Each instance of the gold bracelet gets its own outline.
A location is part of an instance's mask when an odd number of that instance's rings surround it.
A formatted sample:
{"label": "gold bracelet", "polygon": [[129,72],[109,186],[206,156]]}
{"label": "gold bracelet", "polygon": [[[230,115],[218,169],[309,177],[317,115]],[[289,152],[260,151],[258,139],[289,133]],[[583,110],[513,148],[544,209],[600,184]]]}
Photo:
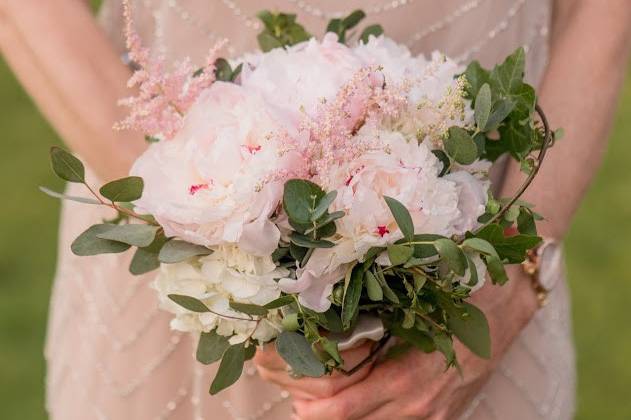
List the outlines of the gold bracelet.
{"label": "gold bracelet", "polygon": [[559,277],[561,272],[558,268],[562,261],[562,252],[558,241],[546,237],[541,244],[536,248],[528,251],[526,259],[522,264],[523,270],[530,278],[533,289],[535,291],[538,302],[540,308],[546,305],[550,293]]}

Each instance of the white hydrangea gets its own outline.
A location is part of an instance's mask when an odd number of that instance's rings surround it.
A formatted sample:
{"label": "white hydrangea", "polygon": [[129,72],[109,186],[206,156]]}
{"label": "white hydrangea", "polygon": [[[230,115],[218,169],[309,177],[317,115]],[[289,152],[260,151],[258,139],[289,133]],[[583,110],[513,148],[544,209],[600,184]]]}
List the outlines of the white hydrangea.
{"label": "white hydrangea", "polygon": [[[270,257],[259,257],[244,252],[235,245],[217,247],[211,255],[176,264],[163,264],[153,286],[158,293],[162,308],[172,312],[175,316],[171,323],[172,328],[177,330],[197,333],[216,329],[218,334],[230,337],[230,342],[234,344],[244,341],[249,337],[265,342],[275,337],[280,329],[279,324],[280,320],[276,311],[270,311],[268,317],[259,323],[247,319],[247,315],[231,309],[229,304],[231,300],[238,302],[263,305],[279,297],[280,290],[275,279],[288,276],[288,270],[276,266]],[[176,294],[190,296],[202,301],[212,312],[202,313],[192,312],[173,302],[167,295]]]}

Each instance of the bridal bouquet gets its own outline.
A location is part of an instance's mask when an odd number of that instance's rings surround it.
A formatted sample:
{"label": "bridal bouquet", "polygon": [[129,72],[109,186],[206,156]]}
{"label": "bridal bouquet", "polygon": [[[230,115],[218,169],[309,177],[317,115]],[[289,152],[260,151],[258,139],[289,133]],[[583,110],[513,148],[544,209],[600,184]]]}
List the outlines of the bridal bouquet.
{"label": "bridal bouquet", "polygon": [[316,377],[346,368],[338,347],[339,337],[352,332],[360,319],[372,316],[384,325],[384,337],[375,344],[371,359],[390,337],[398,337],[395,350],[415,347],[426,352],[441,351],[449,367],[458,365],[453,348],[454,336],[480,357],[490,357],[489,327],[483,313],[466,300],[489,278],[498,286],[508,281],[503,265],[523,262],[526,253],[540,242],[534,223],[540,216],[516,196],[509,199],[493,198],[489,176],[490,163],[506,153],[519,161],[528,178],[522,192],[535,175],[551,138],[547,124],[535,123],[536,97],[532,87],[523,82],[524,52],[521,48],[489,72],[473,61],[466,69],[443,55],[413,56],[407,49],[382,35],[379,25],[368,26],[355,40],[352,33],[365,15],[360,11],[330,22],[327,34],[318,41],[295,21],[295,15],[260,13],[265,28],[258,38],[262,50],[230,61],[216,57],[219,46],[212,49],[206,66],[197,70],[186,61],[171,68],[143,48],[129,24],[128,35],[131,56],[139,67],[130,83],[138,85],[138,95],[124,101],[133,111],[119,127],[143,129],[151,146],[134,164],[129,177],[107,183],[97,192],[86,183],[82,162],[58,147],[51,150],[53,170],[64,180],[86,184],[94,198],[57,196],[115,208],[119,217],[90,227],[73,242],[72,251],[79,256],[121,252],[137,247],[129,270],[136,275],[159,269],[154,285],[162,307],[173,314],[171,328],[199,335],[197,359],[204,364],[222,361],[209,391],[214,394],[234,383],[258,345],[272,342],[296,375]]}

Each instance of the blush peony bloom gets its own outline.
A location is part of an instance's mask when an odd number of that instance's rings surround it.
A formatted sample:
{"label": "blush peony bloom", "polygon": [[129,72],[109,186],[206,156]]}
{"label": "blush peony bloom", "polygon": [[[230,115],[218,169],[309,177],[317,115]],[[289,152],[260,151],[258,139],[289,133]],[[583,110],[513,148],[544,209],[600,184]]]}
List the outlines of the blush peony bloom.
{"label": "blush peony bloom", "polygon": [[447,236],[462,234],[478,225],[476,220],[484,211],[486,201],[488,184],[463,171],[439,178],[441,164],[425,143],[419,143],[415,140],[409,141],[400,133],[375,129],[366,125],[357,135],[374,137],[381,144],[380,148],[366,153],[346,166],[340,168],[330,177],[331,183],[325,189],[338,191],[338,196],[331,207],[331,211],[344,211],[346,215],[337,221],[337,231],[334,248],[316,250],[304,269],[297,271],[298,281],[283,280],[280,284],[284,291],[291,293],[299,293],[302,304],[316,311],[326,310],[330,304],[327,299],[335,283],[343,278],[350,262],[363,260],[365,254],[370,248],[388,246],[403,237],[384,199],[387,196],[397,199],[410,211],[417,233],[432,233]]}
{"label": "blush peony bloom", "polygon": [[299,167],[297,154],[290,151],[282,151],[272,138],[272,133],[283,129],[283,122],[277,115],[270,112],[268,106],[258,95],[233,84],[217,82],[201,96],[187,115],[182,128],[173,139],[152,145],[134,164],[131,174],[143,177],[145,184],[144,196],[135,203],[140,210],[152,214],[163,227],[167,236],[175,236],[191,242],[207,246],[236,243],[245,251],[261,256],[269,255],[276,249],[280,235],[278,229],[269,219],[281,201],[283,181],[291,175],[292,168]]}

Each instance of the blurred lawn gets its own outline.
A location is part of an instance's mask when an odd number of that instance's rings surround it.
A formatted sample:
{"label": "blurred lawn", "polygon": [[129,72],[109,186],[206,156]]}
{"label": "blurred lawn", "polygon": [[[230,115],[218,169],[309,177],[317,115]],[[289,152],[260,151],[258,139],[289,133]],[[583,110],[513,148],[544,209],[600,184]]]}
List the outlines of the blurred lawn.
{"label": "blurred lawn", "polygon": [[[0,191],[4,197],[0,210],[0,420],[29,420],[44,419],[43,397],[45,372],[42,351],[44,341],[48,300],[54,269],[58,205],[56,201],[38,192],[37,185],[62,187],[50,174],[47,158],[48,147],[60,141],[38,114],[5,65],[0,61],[0,128],[2,135],[2,148],[0,154]],[[631,248],[626,242],[626,235],[631,235],[631,170],[627,160],[631,155],[631,76],[624,87],[622,106],[619,111],[606,162],[576,219],[567,244],[569,274],[574,300],[574,318],[579,369],[579,413],[576,419],[585,420],[605,419],[620,420],[631,418],[631,365],[629,361],[631,342],[629,302],[631,298]]]}

